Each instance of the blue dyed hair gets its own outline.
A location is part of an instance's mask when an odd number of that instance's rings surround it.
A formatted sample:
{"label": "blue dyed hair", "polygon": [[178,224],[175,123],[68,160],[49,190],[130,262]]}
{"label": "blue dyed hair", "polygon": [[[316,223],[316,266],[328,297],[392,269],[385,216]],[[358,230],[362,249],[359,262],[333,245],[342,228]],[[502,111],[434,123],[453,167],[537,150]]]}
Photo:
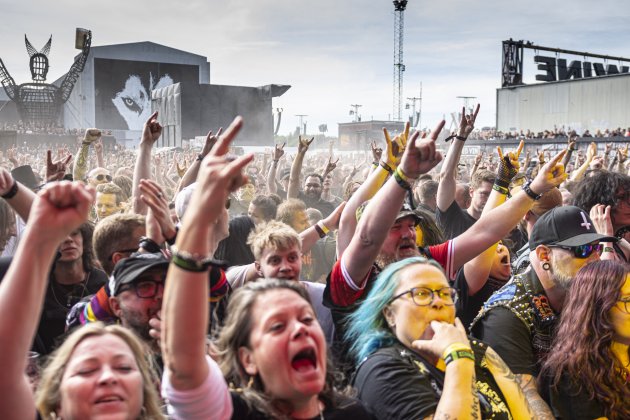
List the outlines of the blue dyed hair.
{"label": "blue dyed hair", "polygon": [[397,341],[388,324],[383,313],[384,308],[389,304],[399,283],[401,270],[414,264],[425,264],[438,268],[443,272],[442,268],[436,261],[421,257],[412,257],[389,265],[377,278],[367,297],[353,313],[348,316],[348,328],[346,334],[346,340],[352,344],[350,351],[355,357],[357,364],[380,348],[389,346]]}

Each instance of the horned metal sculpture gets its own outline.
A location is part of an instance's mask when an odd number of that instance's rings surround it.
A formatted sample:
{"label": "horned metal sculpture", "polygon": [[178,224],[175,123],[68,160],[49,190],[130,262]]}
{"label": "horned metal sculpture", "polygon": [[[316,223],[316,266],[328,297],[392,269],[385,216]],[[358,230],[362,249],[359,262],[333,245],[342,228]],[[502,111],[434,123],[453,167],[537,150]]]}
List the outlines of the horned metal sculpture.
{"label": "horned metal sculpture", "polygon": [[59,86],[45,83],[49,67],[48,57],[53,35],[39,52],[34,48],[25,35],[26,48],[30,58],[30,67],[32,82],[17,85],[6,69],[4,64],[0,58],[0,81],[10,99],[15,102],[21,119],[26,123],[33,123],[44,126],[52,124],[57,124],[63,104],[67,101],[80,74],[85,66],[91,45],[91,31],[77,28],[76,35],[75,48],[82,50]]}

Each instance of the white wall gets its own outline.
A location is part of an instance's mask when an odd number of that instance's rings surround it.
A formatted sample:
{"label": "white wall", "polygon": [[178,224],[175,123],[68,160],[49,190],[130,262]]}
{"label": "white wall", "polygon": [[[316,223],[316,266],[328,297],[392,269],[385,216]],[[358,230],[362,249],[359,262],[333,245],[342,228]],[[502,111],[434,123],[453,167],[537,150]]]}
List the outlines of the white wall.
{"label": "white wall", "polygon": [[542,83],[512,88],[497,89],[497,129],[503,131],[529,129],[538,132],[558,126],[572,127],[580,133],[587,129],[593,133],[598,129],[630,127],[630,74],[622,74],[594,78],[555,82]]}

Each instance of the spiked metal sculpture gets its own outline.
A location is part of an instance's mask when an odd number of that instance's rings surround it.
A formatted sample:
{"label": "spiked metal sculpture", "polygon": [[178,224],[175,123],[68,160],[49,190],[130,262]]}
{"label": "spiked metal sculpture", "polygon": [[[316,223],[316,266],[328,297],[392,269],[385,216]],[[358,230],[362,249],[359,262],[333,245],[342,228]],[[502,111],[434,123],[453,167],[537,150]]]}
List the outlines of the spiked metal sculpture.
{"label": "spiked metal sculpture", "polygon": [[45,126],[58,123],[60,113],[63,105],[68,99],[77,80],[85,65],[91,47],[91,31],[77,29],[77,46],[81,51],[63,80],[60,86],[44,83],[49,69],[48,55],[51,47],[52,36],[39,52],[34,48],[25,35],[26,48],[30,58],[30,67],[32,82],[17,85],[6,69],[0,58],[0,80],[9,98],[15,102],[22,121]]}

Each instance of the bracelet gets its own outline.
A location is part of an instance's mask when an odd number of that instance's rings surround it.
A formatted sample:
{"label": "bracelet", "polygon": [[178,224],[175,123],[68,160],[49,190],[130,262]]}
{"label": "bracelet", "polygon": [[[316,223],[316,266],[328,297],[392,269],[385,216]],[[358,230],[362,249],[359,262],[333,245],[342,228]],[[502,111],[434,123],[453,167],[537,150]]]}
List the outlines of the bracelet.
{"label": "bracelet", "polygon": [[388,173],[392,174],[394,171],[388,164],[381,161],[379,163],[381,167],[387,171]]}
{"label": "bracelet", "polygon": [[279,160],[280,159],[273,159],[273,163],[276,164],[278,164]]}
{"label": "bracelet", "polygon": [[201,161],[205,158],[204,157],[202,154],[198,154],[197,159],[196,157],[196,161]]}
{"label": "bracelet", "polygon": [[175,242],[179,231],[179,227],[177,226],[175,226],[175,233],[172,238],[166,240],[167,243],[172,246]]}
{"label": "bracelet", "polygon": [[319,225],[320,224],[315,224],[314,227],[316,231],[317,231],[320,238],[320,239],[325,237],[326,235],[326,234]]}
{"label": "bracelet", "polygon": [[442,357],[442,359],[444,359],[452,352],[456,350],[469,350],[471,349],[470,345],[462,342],[455,342],[457,343],[453,343],[446,348],[443,352]]}
{"label": "bracelet", "polygon": [[6,199],[10,199],[14,197],[17,193],[19,188],[18,187],[18,182],[14,180],[14,184],[12,186],[5,194],[0,196],[1,197],[6,200]]}
{"label": "bracelet", "polygon": [[448,366],[452,362],[459,359],[471,359],[474,363],[475,359],[474,354],[471,348],[468,348],[455,350],[449,353],[444,359],[444,363]]}
{"label": "bracelet", "polygon": [[509,191],[508,188],[502,186],[495,183],[493,186],[493,190],[494,190],[504,195],[508,195]]}
{"label": "bracelet", "polygon": [[404,173],[400,167],[397,167],[395,171],[399,176],[399,177],[407,183],[409,184],[410,178],[405,174]]}
{"label": "bracelet", "polygon": [[398,171],[394,171],[393,177],[397,183],[400,187],[407,191],[411,190],[411,185],[401,177]]}
{"label": "bracelet", "polygon": [[522,189],[530,198],[534,200],[538,200],[541,198],[542,194],[537,194],[531,190],[530,186],[531,182],[532,181],[529,181],[524,184],[523,183]]}
{"label": "bracelet", "polygon": [[219,266],[219,263],[210,257],[204,257],[198,254],[193,254],[185,251],[181,251],[175,246],[171,246],[170,250],[172,255],[171,262],[176,266],[186,271],[197,272],[205,272],[212,266]]}
{"label": "bracelet", "polygon": [[319,221],[318,221],[316,225],[321,228],[321,230],[325,233],[323,234],[327,234],[331,231],[330,230],[321,220]]}
{"label": "bracelet", "polygon": [[152,239],[148,237],[144,236],[141,236],[139,243],[139,247],[142,248],[151,253],[156,253],[161,252],[162,249],[159,244]]}
{"label": "bracelet", "polygon": [[92,142],[82,141],[82,145],[88,145],[88,147],[91,143]]}
{"label": "bracelet", "polygon": [[456,139],[457,139],[464,142],[467,140],[467,137],[465,137],[457,135],[452,135],[450,136],[446,137],[444,141],[447,142],[455,138]]}

